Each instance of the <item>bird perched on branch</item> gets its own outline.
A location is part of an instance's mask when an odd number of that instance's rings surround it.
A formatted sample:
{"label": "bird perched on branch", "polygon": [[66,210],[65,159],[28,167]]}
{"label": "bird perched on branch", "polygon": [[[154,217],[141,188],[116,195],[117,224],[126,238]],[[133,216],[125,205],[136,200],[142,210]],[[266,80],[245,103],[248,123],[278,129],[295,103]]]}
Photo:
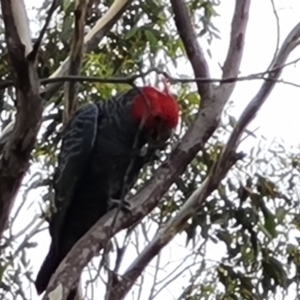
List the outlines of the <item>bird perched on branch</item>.
{"label": "bird perched on branch", "polygon": [[[58,166],[54,177],[55,203],[56,211],[51,217],[49,229],[52,240],[49,251],[41,267],[35,283],[37,291],[40,295],[47,287],[50,278],[64,258],[79,239],[109,210],[121,203],[123,207],[128,209],[128,202],[124,201],[124,196],[133,186],[141,169],[154,158],[157,150],[162,150],[178,123],[179,117],[179,108],[177,102],[169,91],[165,82],[165,89],[161,91],[153,87],[134,88],[107,101],[102,101],[96,104],[88,104],[76,112],[63,131],[61,150],[58,159]],[[147,144],[147,152],[143,151]]]}

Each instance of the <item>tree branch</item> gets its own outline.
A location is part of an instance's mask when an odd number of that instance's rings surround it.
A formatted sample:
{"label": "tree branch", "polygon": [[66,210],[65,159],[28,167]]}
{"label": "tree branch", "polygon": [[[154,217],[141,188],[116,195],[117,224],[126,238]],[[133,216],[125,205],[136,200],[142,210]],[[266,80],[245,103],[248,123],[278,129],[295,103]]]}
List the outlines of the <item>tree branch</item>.
{"label": "tree branch", "polygon": [[[65,300],[76,282],[83,269],[96,253],[105,246],[110,238],[121,230],[128,227],[140,220],[154,209],[158,205],[159,201],[179,175],[183,173],[186,167],[202,148],[218,126],[222,110],[228,99],[221,94],[215,93],[211,84],[199,82],[197,85],[203,101],[203,105],[192,127],[190,128],[176,148],[171,154],[169,159],[156,171],[155,175],[141,190],[138,194],[131,199],[132,209],[131,214],[125,215],[120,212],[117,218],[115,218],[116,210],[110,211],[95,224],[74,246],[62,262],[51,279],[43,300],[51,300],[54,294],[57,300]],[[210,78],[207,64],[192,28],[188,14],[183,0],[171,0],[175,8],[175,13],[176,23],[194,70],[195,77],[199,77]],[[183,17],[177,16],[182,14]]]}
{"label": "tree branch", "polygon": [[50,22],[53,14],[59,5],[59,4],[57,0],[53,0],[53,2],[48,12],[47,11],[47,16],[45,22],[45,23],[33,47],[33,49],[31,53],[29,54],[31,55],[33,60],[36,58],[37,54],[47,29]]}
{"label": "tree branch", "polygon": [[[145,268],[150,262],[173,238],[176,234],[182,230],[186,223],[201,207],[201,205],[206,199],[219,185],[230,169],[239,159],[244,157],[240,154],[236,154],[236,150],[239,144],[240,139],[245,129],[255,116],[269,95],[275,85],[274,79],[276,79],[280,76],[282,69],[277,69],[277,71],[270,75],[272,80],[264,83],[257,94],[245,109],[232,133],[226,146],[223,150],[218,160],[213,166],[209,175],[203,183],[189,198],[182,207],[177,215],[172,219],[157,233],[153,239],[126,271],[121,280],[112,289],[112,297],[108,300],[119,300],[124,298],[136,280]],[[274,62],[273,68],[284,63],[289,55],[300,42],[300,22],[286,38],[280,51]]]}
{"label": "tree branch", "polygon": [[[245,109],[232,133],[226,146],[222,152],[218,160],[214,165],[209,175],[200,188],[195,191],[182,207],[177,215],[169,221],[167,225],[157,233],[153,239],[139,256],[135,260],[127,270],[120,281],[112,290],[114,293],[110,299],[111,300],[123,299],[134,283],[148,264],[173,238],[177,233],[181,231],[188,219],[194,216],[195,212],[198,211],[204,201],[219,185],[222,180],[230,169],[241,156],[236,154],[236,150],[239,144],[240,139],[245,129],[252,120],[267,98],[275,85],[274,79],[276,79],[280,76],[282,69],[278,69],[270,76],[272,80],[265,82],[257,94]],[[274,62],[273,68],[284,63],[290,54],[299,43],[300,39],[300,22],[291,32],[285,40],[279,53]]]}
{"label": "tree branch", "polygon": [[[222,78],[225,79],[229,77],[237,77],[239,73],[239,70],[244,49],[245,36],[247,24],[248,24],[249,10],[251,0],[236,0],[235,5],[235,9],[232,22],[231,29],[230,43],[226,59],[224,65]],[[224,86],[222,84],[219,88],[221,93],[230,96],[235,86],[235,81],[233,84]]]}
{"label": "tree branch", "polygon": [[235,150],[238,144],[238,141],[247,125],[253,120],[256,114],[263,104],[271,92],[275,85],[278,79],[282,72],[283,68],[279,67],[283,65],[292,51],[300,44],[300,23],[298,23],[286,38],[280,50],[271,67],[274,71],[269,74],[258,93],[248,105],[241,116],[232,134],[222,155],[229,157],[231,152]]}
{"label": "tree branch", "polygon": [[[86,52],[90,52],[96,49],[103,38],[107,33],[110,30],[133,0],[115,0],[112,5],[102,18],[99,20],[97,22],[92,29],[88,32],[84,38],[84,49]],[[67,57],[61,65],[50,77],[51,78],[60,77],[67,73],[69,67],[70,61],[70,57]],[[45,94],[45,98],[47,101],[52,98],[53,95],[59,90],[63,83],[55,83],[47,86]]]}
{"label": "tree branch", "polygon": [[[84,37],[84,32],[85,20],[87,8],[88,1],[84,0],[77,0],[75,5],[75,9],[74,13],[75,17],[75,26],[73,40],[71,48],[69,68],[69,75],[78,75],[81,73],[82,57],[83,53]],[[77,102],[78,82],[67,82],[65,85],[65,102],[64,119],[65,123],[69,120],[77,108]]]}
{"label": "tree branch", "polygon": [[[51,78],[46,78],[40,79],[40,84],[42,85],[50,83],[61,82],[101,83],[122,84],[126,84],[134,86],[134,82],[138,79],[141,79],[153,72],[162,75],[169,80],[171,84],[182,83],[191,83],[195,82],[204,83],[217,83],[224,84],[233,83],[241,81],[256,80],[271,80],[265,76],[279,69],[287,67],[300,61],[300,57],[294,60],[279,66],[273,68],[263,72],[253,73],[253,74],[235,77],[219,78],[189,78],[173,77],[168,73],[157,68],[152,68],[144,72],[138,74],[125,77],[111,77],[106,78],[94,76],[66,76]],[[14,85],[13,81],[9,80],[0,83],[0,90],[10,87]],[[277,79],[276,82],[280,82],[292,85],[299,88],[299,84],[298,84],[280,79]],[[2,138],[0,135],[0,145]],[[41,96],[45,95],[42,91]],[[8,130],[7,129],[8,125],[4,131]]]}
{"label": "tree branch", "polygon": [[34,59],[28,59],[27,55],[32,51],[29,25],[24,3],[22,0],[1,0],[2,15],[4,20],[6,41],[10,60],[14,77],[17,99],[17,106],[16,121],[10,138],[6,144],[3,151],[0,163],[0,239],[6,227],[9,215],[17,193],[24,175],[28,169],[30,155],[35,143],[37,134],[41,123],[43,103],[39,95],[39,82]]}
{"label": "tree branch", "polygon": [[182,207],[177,215],[172,219],[159,231],[148,245],[129,267],[116,285],[112,289],[112,293],[109,300],[120,300],[124,298],[135,282],[153,258],[173,239],[175,235],[183,229],[188,219],[192,217],[212,191],[218,187],[219,182],[223,179],[227,172],[242,156],[238,155],[232,157],[227,161],[223,161],[224,168],[222,169],[220,173],[211,173],[201,186],[201,187],[194,192]]}
{"label": "tree branch", "polygon": [[[187,7],[185,1],[181,0],[171,0],[172,7],[174,14],[174,20],[178,31],[183,43],[189,60],[191,64],[194,71],[195,77],[204,78],[210,78],[210,74],[208,65],[205,59],[203,51],[199,43],[198,43],[196,34],[194,30],[190,21],[191,17]],[[208,83],[206,84],[201,84],[197,83],[198,90],[202,100],[204,101],[211,98],[212,90],[212,85]]]}
{"label": "tree branch", "polygon": [[276,6],[274,2],[274,0],[269,1],[271,2],[272,7],[276,22],[276,33],[277,37],[276,42],[276,48],[275,50],[273,59],[270,65],[270,67],[272,66],[274,61],[275,61],[277,53],[278,53],[280,40],[280,22],[277,10],[276,11]]}
{"label": "tree branch", "polygon": [[[102,39],[117,21],[123,13],[133,0],[115,0],[111,7],[101,19],[97,21],[95,25],[85,37],[84,40],[84,47],[86,52],[90,52],[96,49]],[[61,87],[63,85],[63,81],[59,81],[48,85],[43,93],[43,98],[48,102],[52,97]],[[69,69],[70,57],[67,57],[63,62],[59,68],[49,77],[52,78],[60,77],[67,73],[68,69]],[[5,127],[6,135],[6,140],[11,133],[11,130],[13,127],[10,122],[7,129]],[[11,122],[14,123],[14,121]]]}

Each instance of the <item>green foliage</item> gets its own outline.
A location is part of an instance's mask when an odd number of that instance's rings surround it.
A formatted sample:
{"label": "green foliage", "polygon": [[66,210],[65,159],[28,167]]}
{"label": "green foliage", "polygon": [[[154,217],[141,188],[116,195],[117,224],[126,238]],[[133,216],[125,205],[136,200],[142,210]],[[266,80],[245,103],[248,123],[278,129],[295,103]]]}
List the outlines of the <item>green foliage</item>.
{"label": "green foliage", "polygon": [[[291,230],[300,228],[298,213],[297,183],[299,185],[300,158],[296,151],[286,150],[280,142],[275,142],[268,146],[262,142],[250,150],[246,159],[234,167],[218,188],[207,200],[203,206],[187,224],[181,235],[192,251],[201,253],[201,272],[195,277],[183,299],[189,300],[204,299],[274,299],[276,293],[287,289],[299,279],[300,263],[299,245],[290,236]],[[157,0],[134,1],[134,2],[95,51],[85,54],[82,75],[104,77],[127,77],[155,67],[176,77],[189,75],[181,67],[186,61],[184,48],[175,28],[169,1]],[[32,260],[27,255],[35,245],[29,242],[41,229],[48,217],[48,208],[52,193],[50,181],[56,162],[56,156],[60,138],[63,104],[63,93],[61,89],[47,106],[43,128],[31,161],[33,165],[21,192],[23,196],[11,219],[12,226],[21,210],[34,211],[35,218],[29,222],[27,231],[14,232],[10,229],[1,245],[2,255],[0,262],[0,294],[6,299],[13,299],[17,295],[22,295],[22,289],[32,282]],[[165,196],[163,203],[149,215],[145,222],[162,226],[176,214],[194,190],[201,185],[219,156],[228,135],[235,123],[234,117],[226,115],[224,126],[217,131],[203,150],[193,161]],[[74,1],[63,0],[47,31],[39,60],[39,77],[46,78],[56,70],[69,53],[72,35]],[[219,1],[190,0],[189,5],[198,36],[209,41],[218,37],[218,31],[213,24]],[[182,110],[182,122],[180,130],[173,138],[173,142],[177,142],[192,123],[201,101],[194,84],[174,85]],[[110,95],[129,89],[129,85],[90,83],[80,85],[79,100],[81,104],[101,98],[108,99]],[[6,125],[14,115],[14,89],[8,89],[0,96],[1,126]],[[87,18],[88,31],[113,2],[96,0],[89,8]],[[2,33],[0,41],[0,80],[12,78],[8,68],[6,47]],[[211,265],[203,248],[212,244],[223,249],[219,258]],[[144,170],[133,192],[134,193],[149,180],[160,163]],[[52,0],[45,0],[41,8],[36,11],[39,15],[38,26],[42,24]],[[157,83],[158,79],[154,76],[138,79],[138,84]],[[252,139],[256,136],[248,131],[246,139]],[[135,229],[143,232],[144,228],[142,223]],[[171,147],[162,156],[163,161],[170,152]],[[37,192],[39,196],[30,197],[30,192]]]}

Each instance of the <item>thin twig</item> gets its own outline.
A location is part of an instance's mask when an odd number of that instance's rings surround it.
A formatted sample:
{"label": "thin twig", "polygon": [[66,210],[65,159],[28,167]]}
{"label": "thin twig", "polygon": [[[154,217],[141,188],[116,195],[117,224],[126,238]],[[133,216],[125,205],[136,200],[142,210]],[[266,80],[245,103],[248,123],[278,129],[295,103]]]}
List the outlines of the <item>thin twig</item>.
{"label": "thin twig", "polygon": [[30,54],[29,52],[28,59],[33,61],[35,60],[39,49],[45,34],[49,24],[53,15],[53,14],[59,5],[58,0],[53,0],[52,4],[48,12],[47,11],[47,15],[44,26],[40,32],[39,36],[35,42],[33,46],[33,49]]}
{"label": "thin twig", "polygon": [[[273,72],[286,67],[294,64],[300,61],[300,57],[292,61],[281,66],[277,66],[273,68],[263,72],[254,73],[249,75],[235,77],[221,78],[186,78],[174,77],[164,71],[160,70],[156,68],[152,68],[145,72],[136,75],[120,78],[119,77],[113,78],[109,78],[81,76],[66,76],[60,77],[39,79],[42,86],[50,83],[70,81],[68,82],[81,82],[121,84],[127,84],[132,86],[137,79],[143,78],[153,72],[164,76],[169,79],[170,83],[174,84],[179,83],[192,83],[196,82],[201,83],[218,83],[223,84],[236,82],[240,81],[255,80],[265,80],[265,76]],[[0,83],[0,90],[9,87],[13,86],[13,81],[9,80]],[[292,85],[296,85],[298,88],[297,84],[279,79],[276,81]],[[43,96],[44,92],[41,93]]]}

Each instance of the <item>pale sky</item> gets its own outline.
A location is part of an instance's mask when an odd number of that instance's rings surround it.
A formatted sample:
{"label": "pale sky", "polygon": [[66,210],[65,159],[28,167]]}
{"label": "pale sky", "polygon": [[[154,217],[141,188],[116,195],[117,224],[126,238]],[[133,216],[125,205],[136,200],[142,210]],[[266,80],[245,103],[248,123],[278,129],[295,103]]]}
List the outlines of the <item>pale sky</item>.
{"label": "pale sky", "polygon": [[[283,84],[278,84],[269,97],[250,128],[260,127],[257,135],[261,134],[271,140],[275,137],[281,137],[288,146],[298,146],[300,139],[299,131],[300,125],[300,89]],[[252,0],[249,23],[246,36],[246,44],[241,69],[241,75],[248,75],[266,70],[269,65],[275,51],[277,34],[275,17],[273,13],[270,0]],[[210,48],[213,57],[209,61],[212,76],[217,78],[221,76],[218,64],[222,64],[227,51],[234,0],[221,1],[218,12],[221,16],[213,19],[213,23],[220,31],[221,40],[214,40]],[[280,21],[280,44],[289,32],[300,19],[300,0],[277,0],[275,3]],[[233,113],[237,118],[247,104],[257,92],[263,81],[246,81],[239,82],[230,100],[234,102]],[[29,250],[29,254],[32,260],[34,278],[48,250],[49,241],[48,232],[43,232],[36,236],[32,241],[39,241],[38,247]],[[175,260],[188,254],[190,250],[184,248],[185,235],[178,236],[163,251],[162,260]],[[30,221],[33,213],[40,211],[38,205],[28,208],[29,203],[38,197],[37,193],[32,192],[28,197],[28,203],[23,210],[13,231],[17,232]],[[181,285],[189,280],[189,273],[186,273],[160,295],[157,299],[175,299],[181,291]],[[300,71],[299,64],[285,69],[281,77],[286,80],[300,84]],[[210,248],[208,258],[215,261],[225,249],[223,245],[214,245]],[[122,270],[131,263],[136,254],[130,249],[125,258],[125,263]],[[242,147],[246,151],[259,140],[250,137]],[[289,62],[300,56],[300,47],[290,56]],[[186,75],[193,76],[185,65],[177,71],[181,73],[186,70]],[[152,282],[152,277],[148,275],[145,280],[146,290]],[[169,267],[164,270],[160,276],[163,277],[173,269]],[[29,298],[33,300],[38,299],[35,293]],[[148,268],[146,272],[153,273],[153,268]],[[131,292],[126,299],[132,299]],[[20,195],[16,203],[21,203]],[[147,299],[147,291],[142,299]],[[155,265],[155,259],[150,265]],[[99,295],[94,299],[101,299]],[[145,243],[140,241],[141,246]],[[28,0],[27,3],[32,3]]]}
{"label": "pale sky", "polygon": [[[278,136],[284,139],[287,144],[292,145],[298,145],[300,141],[299,129],[300,127],[300,89],[283,84],[277,84],[268,99],[251,125],[252,128],[260,127],[260,133],[269,138]],[[266,70],[272,60],[273,54],[276,48],[277,34],[275,17],[272,11],[271,1],[267,0],[254,0],[251,5],[249,23],[246,36],[246,45],[240,71],[242,75],[252,74]],[[210,65],[217,67],[211,68],[213,76],[219,77],[220,73],[217,66],[218,62],[223,63],[227,51],[220,50],[227,48],[232,12],[227,5],[235,1],[221,1],[220,18],[216,18],[215,26],[220,29],[222,40],[214,40],[213,44],[212,55],[213,60]],[[280,46],[287,35],[300,19],[300,1],[296,0],[291,0],[285,1],[277,0],[275,3],[280,21]],[[238,83],[234,92],[230,100],[233,101],[236,107],[233,112],[238,116],[243,110],[245,106],[253,97],[257,92],[262,83],[261,81],[247,81]],[[282,76],[286,81],[294,82],[299,84],[300,71],[298,62],[298,66],[289,66],[283,71]],[[290,56],[288,62],[300,57],[300,48],[298,47]]]}

